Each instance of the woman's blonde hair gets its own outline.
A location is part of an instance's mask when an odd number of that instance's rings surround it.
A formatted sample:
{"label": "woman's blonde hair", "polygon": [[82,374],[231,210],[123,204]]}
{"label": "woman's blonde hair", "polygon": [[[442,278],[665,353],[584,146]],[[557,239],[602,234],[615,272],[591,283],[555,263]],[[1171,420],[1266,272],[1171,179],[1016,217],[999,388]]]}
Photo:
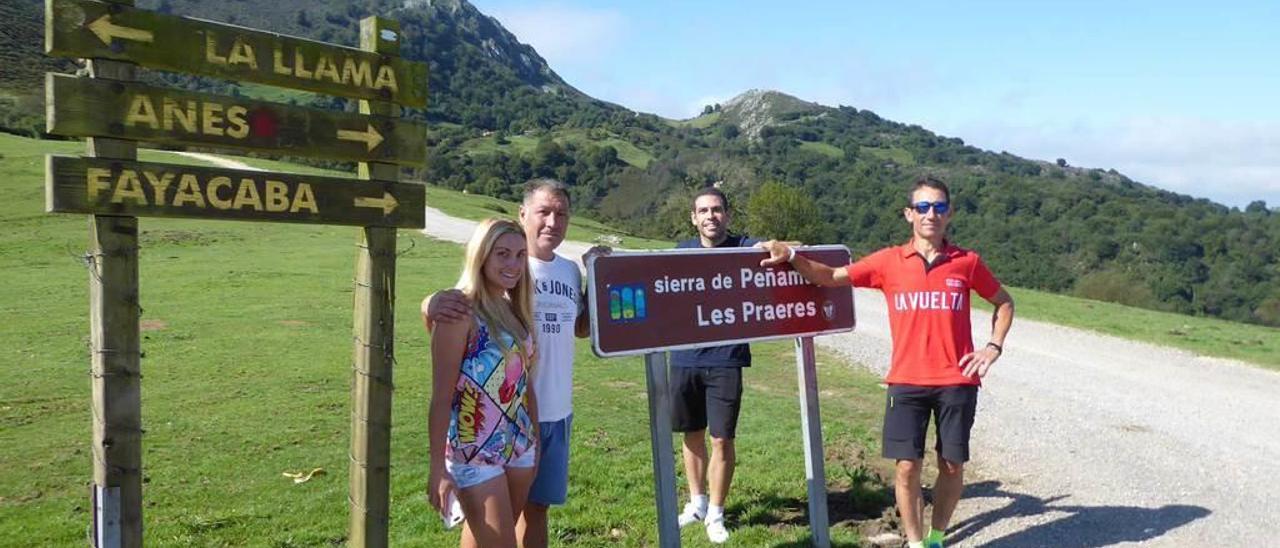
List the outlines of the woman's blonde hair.
{"label": "woman's blonde hair", "polygon": [[[456,286],[471,301],[476,312],[493,331],[503,331],[511,335],[524,358],[525,368],[531,371],[535,357],[528,343],[532,338],[533,315],[532,311],[533,293],[533,283],[527,261],[521,264],[521,277],[515,286],[506,292],[506,298],[488,291],[484,275],[484,265],[492,252],[497,240],[504,235],[513,234],[519,236],[523,246],[525,234],[521,226],[514,221],[497,218],[489,218],[479,223],[466,247],[464,266]],[[505,351],[510,351],[496,332],[492,339]]]}

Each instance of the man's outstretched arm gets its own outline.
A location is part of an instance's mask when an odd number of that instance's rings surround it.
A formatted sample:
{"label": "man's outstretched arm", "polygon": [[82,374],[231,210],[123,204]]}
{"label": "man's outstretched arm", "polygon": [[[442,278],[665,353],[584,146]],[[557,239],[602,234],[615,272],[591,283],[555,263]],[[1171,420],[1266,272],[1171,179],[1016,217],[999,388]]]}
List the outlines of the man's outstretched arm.
{"label": "man's outstretched arm", "polygon": [[759,246],[769,252],[770,256],[760,262],[761,266],[773,266],[788,262],[803,276],[810,282],[820,286],[829,287],[838,287],[851,285],[847,270],[842,267],[838,268],[808,259],[795,253],[795,246],[799,246],[799,242],[783,242],[775,240],[759,243]]}

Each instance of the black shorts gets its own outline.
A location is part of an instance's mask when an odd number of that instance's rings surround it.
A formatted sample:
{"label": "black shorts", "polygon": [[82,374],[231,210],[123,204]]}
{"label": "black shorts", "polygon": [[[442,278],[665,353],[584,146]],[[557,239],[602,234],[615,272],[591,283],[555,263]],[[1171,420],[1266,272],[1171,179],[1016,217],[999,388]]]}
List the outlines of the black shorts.
{"label": "black shorts", "polygon": [[691,432],[709,429],[712,436],[721,439],[734,439],[742,399],[742,369],[738,367],[671,367],[670,374],[672,409],[672,429],[677,432]]}
{"label": "black shorts", "polygon": [[890,385],[887,392],[883,434],[883,457],[893,459],[917,460],[923,458],[925,438],[930,416],[934,417],[936,438],[935,449],[942,458],[955,463],[963,463],[969,460],[970,432],[974,422],[976,408],[978,387],[973,385],[939,386]]}

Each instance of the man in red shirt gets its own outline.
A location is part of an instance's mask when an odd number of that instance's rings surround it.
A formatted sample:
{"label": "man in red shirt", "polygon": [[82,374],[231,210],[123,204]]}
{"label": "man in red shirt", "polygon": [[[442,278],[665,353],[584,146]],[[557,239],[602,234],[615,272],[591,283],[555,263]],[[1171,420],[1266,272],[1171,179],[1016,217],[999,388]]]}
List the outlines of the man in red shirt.
{"label": "man in red shirt", "polygon": [[[949,190],[944,182],[926,177],[911,185],[908,205],[902,212],[913,228],[913,238],[906,244],[882,249],[843,268],[833,268],[801,257],[785,242],[769,241],[761,245],[771,254],[761,265],[768,266],[788,262],[811,282],[823,286],[853,285],[880,289],[886,295],[893,346],[883,430],[883,457],[896,460],[895,494],[910,547],[941,548],[943,536],[963,489],[963,466],[969,458],[969,438],[975,415],[978,385],[1000,354],[1014,315],[1013,301],[976,252],[952,245],[945,237],[952,214]],[[921,475],[926,432],[931,415],[935,421],[939,472],[935,484],[931,530],[924,532]],[[995,306],[991,339],[980,349],[974,350],[971,334],[969,297],[972,290]]]}

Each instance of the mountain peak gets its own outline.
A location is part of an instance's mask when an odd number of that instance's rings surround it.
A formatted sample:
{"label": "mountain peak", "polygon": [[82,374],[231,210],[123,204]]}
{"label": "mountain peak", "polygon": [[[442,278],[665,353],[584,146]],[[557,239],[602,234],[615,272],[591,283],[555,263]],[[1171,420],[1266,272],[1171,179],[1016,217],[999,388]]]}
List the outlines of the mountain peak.
{"label": "mountain peak", "polygon": [[405,0],[404,4],[404,8],[411,9],[424,6],[430,8],[445,10],[452,14],[456,14],[460,11],[480,13],[477,9],[465,0]]}
{"label": "mountain peak", "polygon": [[723,106],[727,107],[744,103],[750,101],[769,101],[794,102],[817,105],[814,103],[808,103],[788,94],[776,90],[756,88],[752,88],[743,92],[726,102]]}
{"label": "mountain peak", "polygon": [[513,71],[518,78],[528,85],[545,93],[556,93],[583,98],[587,96],[565,82],[552,70],[544,59],[529,45],[522,43],[495,18],[484,14],[467,0],[405,0],[403,6],[406,11],[422,13],[429,20],[440,22],[451,36],[447,37],[449,44],[432,44],[435,48],[452,46],[454,39],[467,44],[495,63]]}
{"label": "mountain peak", "polygon": [[784,122],[806,112],[817,112],[829,108],[817,103],[809,102],[775,90],[750,89],[731,99],[722,105],[722,121],[734,124],[750,139],[758,139],[762,130],[766,127]]}

